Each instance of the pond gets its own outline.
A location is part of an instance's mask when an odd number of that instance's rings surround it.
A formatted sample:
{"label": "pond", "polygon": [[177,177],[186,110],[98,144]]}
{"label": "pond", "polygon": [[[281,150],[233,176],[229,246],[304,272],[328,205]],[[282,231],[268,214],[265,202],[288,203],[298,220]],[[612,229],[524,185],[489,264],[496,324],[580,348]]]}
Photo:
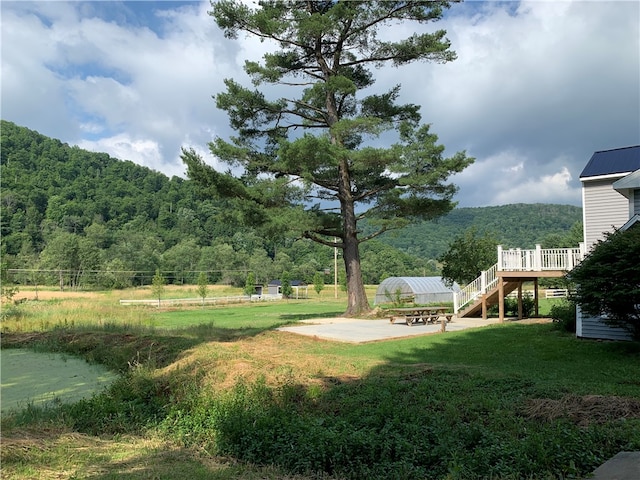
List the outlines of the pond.
{"label": "pond", "polygon": [[94,393],[98,393],[116,379],[117,375],[108,371],[105,367],[88,363],[83,359],[61,354],[35,352],[27,349],[0,349],[0,407],[3,414],[9,411],[24,408],[31,404],[35,406],[43,406],[51,402],[62,402],[69,403],[91,397]]}

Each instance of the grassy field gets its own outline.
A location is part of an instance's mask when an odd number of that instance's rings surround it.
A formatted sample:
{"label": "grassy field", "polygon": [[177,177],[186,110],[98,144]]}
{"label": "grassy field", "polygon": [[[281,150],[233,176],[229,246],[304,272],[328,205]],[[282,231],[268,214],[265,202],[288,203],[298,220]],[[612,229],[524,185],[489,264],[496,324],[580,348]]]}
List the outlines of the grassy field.
{"label": "grassy field", "polygon": [[[580,341],[548,324],[527,324],[515,322],[458,332],[357,345],[319,340],[273,330],[278,326],[307,318],[339,316],[346,306],[343,292],[336,301],[331,290],[305,300],[208,307],[161,308],[118,305],[120,298],[151,298],[148,288],[134,291],[77,293],[46,290],[20,292],[28,300],[18,306],[18,313],[2,321],[2,348],[26,347],[72,354],[104,365],[121,376],[109,390],[89,400],[48,409],[30,408],[2,419],[2,478],[52,479],[56,478],[127,479],[299,479],[378,478],[383,479],[580,478],[620,450],[640,450],[640,344]],[[187,287],[168,290],[166,298],[196,296]],[[219,289],[219,295],[235,295],[235,291]],[[544,302],[540,312],[548,312],[549,302]]]}

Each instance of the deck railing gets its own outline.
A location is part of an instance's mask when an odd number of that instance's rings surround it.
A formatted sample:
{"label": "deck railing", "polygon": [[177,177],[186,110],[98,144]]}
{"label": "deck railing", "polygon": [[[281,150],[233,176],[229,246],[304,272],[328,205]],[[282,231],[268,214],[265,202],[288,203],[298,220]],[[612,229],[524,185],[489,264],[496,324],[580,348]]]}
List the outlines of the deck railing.
{"label": "deck railing", "polygon": [[582,244],[577,248],[562,248],[542,249],[540,245],[536,245],[536,249],[530,250],[514,249],[504,250],[499,244],[498,249],[498,270],[503,271],[547,271],[551,270],[570,271],[584,258],[584,245]]}
{"label": "deck railing", "polygon": [[458,292],[454,292],[454,312],[457,313],[460,309],[476,300],[479,297],[496,286],[498,280],[497,273],[498,264],[494,264],[490,269],[481,272],[481,275]]}
{"label": "deck railing", "polygon": [[481,275],[458,292],[454,292],[454,312],[456,313],[496,286],[498,278],[498,271],[570,271],[581,262],[585,254],[585,248],[582,242],[578,248],[564,248],[542,249],[540,245],[536,245],[536,248],[527,250],[519,249],[504,250],[500,244],[497,248],[498,252],[498,263],[486,271],[481,272]]}

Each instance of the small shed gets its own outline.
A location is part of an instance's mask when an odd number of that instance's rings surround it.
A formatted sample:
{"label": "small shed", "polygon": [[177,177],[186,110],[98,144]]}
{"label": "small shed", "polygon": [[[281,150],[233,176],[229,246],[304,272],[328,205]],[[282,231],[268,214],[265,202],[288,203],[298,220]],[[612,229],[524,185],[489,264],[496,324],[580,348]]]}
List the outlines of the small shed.
{"label": "small shed", "polygon": [[[297,299],[302,298],[308,298],[308,288],[307,284],[302,281],[298,280],[292,280],[290,284],[293,290],[293,297]],[[267,290],[268,288],[268,294],[273,296],[282,294],[282,282],[279,280],[273,280],[268,283]]]}
{"label": "small shed", "polygon": [[453,303],[453,291],[461,291],[459,286],[456,282],[450,287],[446,285],[441,277],[434,276],[432,277],[390,277],[382,281],[377,290],[374,301],[374,305],[393,302],[398,296],[402,299],[411,299],[418,304],[441,303]]}

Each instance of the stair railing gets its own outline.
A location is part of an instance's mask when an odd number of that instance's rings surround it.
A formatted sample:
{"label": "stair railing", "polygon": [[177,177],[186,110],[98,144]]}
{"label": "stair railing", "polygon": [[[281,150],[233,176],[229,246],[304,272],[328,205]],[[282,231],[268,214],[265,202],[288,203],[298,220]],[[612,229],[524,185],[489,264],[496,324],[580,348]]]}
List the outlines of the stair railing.
{"label": "stair railing", "polygon": [[497,272],[498,263],[497,263],[487,270],[481,272],[480,276],[463,288],[458,292],[454,292],[454,311],[456,314],[467,305],[473,302],[488,291],[495,287],[498,281]]}

